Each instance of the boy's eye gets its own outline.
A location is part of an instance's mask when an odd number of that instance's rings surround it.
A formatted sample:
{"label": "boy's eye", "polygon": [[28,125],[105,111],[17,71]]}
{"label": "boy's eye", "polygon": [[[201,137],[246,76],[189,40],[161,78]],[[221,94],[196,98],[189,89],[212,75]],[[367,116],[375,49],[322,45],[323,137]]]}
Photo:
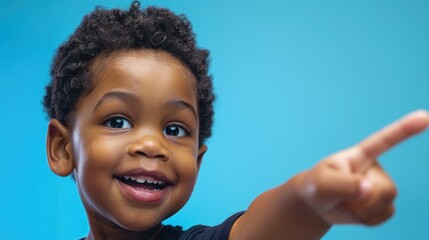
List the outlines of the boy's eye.
{"label": "boy's eye", "polygon": [[181,126],[176,124],[173,124],[168,126],[163,130],[164,134],[165,134],[169,136],[175,136],[180,137],[189,136],[190,134],[188,130]]}
{"label": "boy's eye", "polygon": [[113,117],[109,119],[104,123],[107,127],[112,128],[131,128],[131,125],[128,120],[127,120],[123,117],[122,117],[116,116],[118,117]]}

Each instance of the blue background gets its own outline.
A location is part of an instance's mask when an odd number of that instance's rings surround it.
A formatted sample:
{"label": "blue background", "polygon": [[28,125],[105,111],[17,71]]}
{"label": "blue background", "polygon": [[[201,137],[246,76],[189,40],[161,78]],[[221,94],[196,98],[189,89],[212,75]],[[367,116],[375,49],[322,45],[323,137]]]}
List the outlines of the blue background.
{"label": "blue background", "polygon": [[[166,6],[179,13],[185,13],[192,22],[200,45],[211,50],[212,70],[217,97],[214,136],[208,141],[209,151],[205,158],[194,194],[185,208],[166,222],[187,227],[200,223],[212,225],[220,222],[233,213],[245,209],[258,194],[285,181],[293,175],[310,167],[323,157],[357,142],[369,134],[406,113],[419,108],[429,109],[429,1],[407,0],[374,1],[370,0],[350,1],[296,1],[158,0],[144,3]],[[57,46],[69,36],[83,17],[97,5],[127,7],[130,1],[48,0],[44,1],[26,0],[15,1],[1,0],[0,5],[0,78],[2,90],[0,96],[1,156],[0,174],[2,181],[0,203],[0,239],[74,239],[85,236],[88,230],[85,214],[79,199],[74,182],[70,178],[57,177],[48,169],[45,153],[46,116],[42,111],[41,100],[48,82],[50,62]],[[388,152],[380,160],[399,187],[396,215],[385,224],[372,228],[360,226],[335,226],[323,239],[426,239],[429,210],[428,205],[429,131]]]}

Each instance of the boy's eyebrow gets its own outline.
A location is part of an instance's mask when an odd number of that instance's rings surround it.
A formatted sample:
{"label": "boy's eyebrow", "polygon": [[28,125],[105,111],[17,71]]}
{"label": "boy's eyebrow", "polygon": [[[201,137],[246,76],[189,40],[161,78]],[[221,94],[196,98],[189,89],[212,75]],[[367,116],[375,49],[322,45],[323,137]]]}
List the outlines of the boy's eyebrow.
{"label": "boy's eyebrow", "polygon": [[117,91],[112,91],[107,93],[99,100],[94,108],[95,109],[103,102],[107,99],[110,98],[117,98],[123,100],[123,101],[138,102],[138,98],[135,94],[128,92],[116,90]]}
{"label": "boy's eyebrow", "polygon": [[[107,93],[99,100],[94,108],[95,109],[103,102],[107,99],[110,98],[118,98],[124,101],[137,102],[138,102],[138,97],[134,93],[116,90],[117,91],[112,91]],[[196,119],[198,119],[198,116],[196,110],[192,104],[184,100],[178,99],[173,99],[168,101],[161,107],[165,108],[172,107],[170,106],[176,107],[182,109],[187,109],[191,110]]]}
{"label": "boy's eyebrow", "polygon": [[198,116],[196,110],[192,104],[186,101],[179,99],[173,99],[166,102],[163,107],[166,108],[171,106],[176,107],[182,109],[187,109],[191,110],[196,119],[198,119]]}

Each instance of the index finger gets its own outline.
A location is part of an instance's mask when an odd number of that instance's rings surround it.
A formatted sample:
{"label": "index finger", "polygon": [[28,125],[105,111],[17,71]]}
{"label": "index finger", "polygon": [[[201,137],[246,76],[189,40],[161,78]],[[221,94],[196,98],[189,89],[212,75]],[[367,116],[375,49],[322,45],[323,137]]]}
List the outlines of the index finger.
{"label": "index finger", "polygon": [[407,115],[370,136],[358,144],[356,147],[360,149],[364,156],[370,159],[374,159],[383,153],[396,145],[401,142],[407,139],[416,134],[421,132],[427,128],[429,124],[429,113],[424,110],[418,110]]}

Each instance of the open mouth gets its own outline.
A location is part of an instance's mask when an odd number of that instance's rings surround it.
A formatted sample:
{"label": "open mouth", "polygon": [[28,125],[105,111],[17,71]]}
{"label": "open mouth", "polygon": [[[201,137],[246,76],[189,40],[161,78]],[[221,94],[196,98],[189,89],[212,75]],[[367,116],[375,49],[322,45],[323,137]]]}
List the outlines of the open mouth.
{"label": "open mouth", "polygon": [[144,177],[125,176],[121,176],[116,178],[123,183],[132,187],[135,188],[143,189],[153,191],[159,191],[167,187],[169,185],[168,184],[164,182],[159,180],[155,180],[150,178]]}
{"label": "open mouth", "polygon": [[175,184],[175,182],[170,180],[163,172],[155,170],[148,170],[144,168],[135,168],[128,171],[119,173],[119,174],[113,176],[117,183],[119,188],[123,194],[125,198],[133,202],[136,202],[140,204],[158,204],[162,203],[165,198],[169,195],[170,191]]}

